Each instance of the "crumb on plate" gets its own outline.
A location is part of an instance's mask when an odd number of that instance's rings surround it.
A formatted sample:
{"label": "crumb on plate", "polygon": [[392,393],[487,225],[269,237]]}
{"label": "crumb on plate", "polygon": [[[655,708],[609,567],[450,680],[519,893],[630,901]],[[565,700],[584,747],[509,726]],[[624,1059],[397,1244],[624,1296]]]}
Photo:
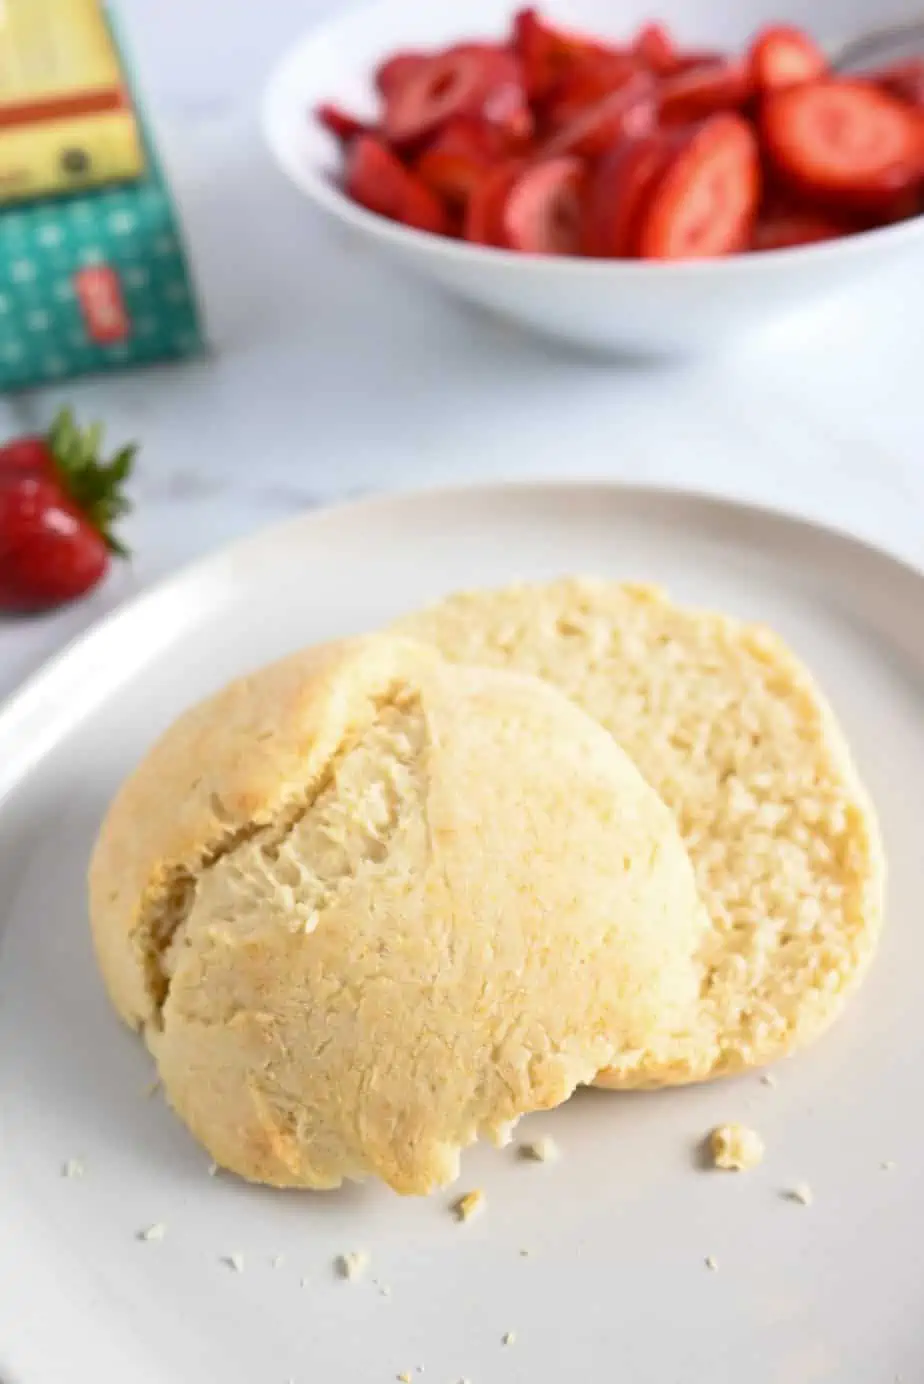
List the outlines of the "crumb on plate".
{"label": "crumb on plate", "polygon": [[705,1258],[705,1266],[712,1271],[717,1271],[719,1266],[717,1259],[713,1256],[710,1255]]}
{"label": "crumb on plate", "polygon": [[517,1334],[515,1330],[508,1330],[502,1338],[502,1344],[505,1346],[511,1346],[516,1342]]}
{"label": "crumb on plate", "polygon": [[814,1197],[813,1191],[808,1184],[803,1182],[796,1185],[785,1193],[787,1198],[804,1206],[808,1206],[812,1204]]}
{"label": "crumb on plate", "polygon": [[760,1136],[753,1130],[738,1124],[727,1124],[715,1128],[709,1136],[709,1147],[714,1166],[719,1169],[739,1171],[748,1170],[756,1166],[762,1161],[764,1154],[764,1145]]}
{"label": "crumb on plate", "polygon": [[239,1274],[244,1272],[245,1265],[244,1256],[238,1252],[227,1255],[224,1261],[230,1269]]}
{"label": "crumb on plate", "polygon": [[361,1250],[348,1252],[339,1256],[335,1262],[337,1273],[341,1278],[352,1281],[361,1278],[368,1268],[370,1261],[370,1256],[368,1252]]}
{"label": "crumb on plate", "polygon": [[78,1179],[84,1177],[85,1166],[82,1160],[75,1158],[71,1158],[66,1161],[62,1167],[61,1173],[64,1178],[71,1179]]}
{"label": "crumb on plate", "polygon": [[147,1242],[158,1242],[164,1239],[166,1232],[166,1225],[163,1223],[154,1223],[138,1232],[137,1238],[142,1241]]}
{"label": "crumb on plate", "polygon": [[548,1136],[541,1136],[533,1140],[520,1145],[520,1153],[523,1158],[538,1162],[553,1162],[560,1158],[561,1152],[559,1147],[555,1140]]}
{"label": "crumb on plate", "polygon": [[483,1189],[475,1189],[463,1195],[455,1201],[452,1208],[459,1222],[467,1222],[483,1211],[486,1201],[486,1197]]}

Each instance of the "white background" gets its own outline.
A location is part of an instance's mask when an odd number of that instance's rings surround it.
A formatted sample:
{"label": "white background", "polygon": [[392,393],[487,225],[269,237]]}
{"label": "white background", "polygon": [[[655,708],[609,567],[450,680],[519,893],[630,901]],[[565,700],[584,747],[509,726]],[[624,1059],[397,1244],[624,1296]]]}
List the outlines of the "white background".
{"label": "white background", "polygon": [[370,489],[470,478],[534,475],[602,475],[676,484],[757,498],[841,523],[908,555],[924,556],[924,269],[881,279],[723,359],[653,368],[619,366],[585,359],[527,339],[419,290],[319,223],[271,165],[262,148],[257,118],[261,89],[272,62],[301,30],[339,5],[329,0],[121,0],[117,7],[187,228],[213,346],[211,357],[197,363],[77,383],[0,402],[2,430],[44,424],[59,401],[72,399],[82,416],[106,419],[112,440],[135,436],[144,444],[129,535],[136,557],[88,601],[39,621],[0,621],[0,695],[10,690],[49,654],[136,589],[224,540],[320,500]]}

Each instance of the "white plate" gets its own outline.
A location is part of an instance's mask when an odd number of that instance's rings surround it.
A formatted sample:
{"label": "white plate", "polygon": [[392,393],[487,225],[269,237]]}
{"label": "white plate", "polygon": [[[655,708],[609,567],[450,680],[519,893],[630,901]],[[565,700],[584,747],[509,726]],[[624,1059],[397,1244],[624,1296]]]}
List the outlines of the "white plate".
{"label": "white plate", "polygon": [[[924,1051],[924,848],[924,577],[856,541],[783,517],[705,499],[605,487],[553,486],[460,491],[381,500],[309,516],[223,553],[126,608],[53,664],[0,715],[0,1370],[4,1384],[286,1384],[378,1384],[424,1364],[424,1384],[559,1384],[560,1380],[636,1384],[890,1384],[924,1378],[921,1308],[924,1171],[920,1070]],[[565,1154],[557,1165],[524,1165],[511,1151],[471,1150],[459,1188],[485,1187],[489,1206],[482,1219],[460,1228],[447,1211],[449,1195],[407,1202],[373,1184],[328,1194],[278,1194],[207,1174],[207,1160],[157,1098],[144,1097],[153,1072],[141,1045],[111,1015],[94,968],[85,920],[84,868],[101,812],[122,775],[178,710],[236,673],[303,643],[366,628],[455,587],[572,571],[664,581],[682,598],[773,622],[817,671],[842,716],[882,815],[891,864],[890,915],[880,958],[862,994],[826,1041],[783,1065],[776,1089],[753,1076],[693,1090],[625,1097],[589,1092],[530,1126],[553,1134]],[[761,1169],[736,1177],[697,1168],[696,1144],[715,1122],[740,1118],[762,1132],[769,1152]],[[356,1247],[372,1252],[372,1277],[351,1285],[333,1277],[332,1258]],[[816,1200],[804,1208],[781,1195],[805,1180]],[[135,1233],[156,1221],[168,1227],[162,1243],[140,1243]],[[68,1158],[84,1160],[83,1179],[60,1176]],[[246,1272],[236,1275],[221,1258],[241,1252]]]}

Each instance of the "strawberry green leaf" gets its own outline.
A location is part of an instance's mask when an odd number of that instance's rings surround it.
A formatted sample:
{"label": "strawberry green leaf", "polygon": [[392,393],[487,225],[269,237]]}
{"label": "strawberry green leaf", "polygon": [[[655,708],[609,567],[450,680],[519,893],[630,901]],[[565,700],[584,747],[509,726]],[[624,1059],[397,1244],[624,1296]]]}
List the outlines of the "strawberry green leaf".
{"label": "strawberry green leaf", "polygon": [[71,500],[101,534],[110,550],[120,556],[128,556],[127,550],[112,532],[113,525],[131,510],[131,504],[122,492],[122,487],[132,472],[138,447],[132,444],[121,447],[108,462],[102,459],[103,429],[98,422],[85,429],[78,427],[71,408],[63,408],[55,418],[47,435],[47,443],[55,459],[59,480]]}

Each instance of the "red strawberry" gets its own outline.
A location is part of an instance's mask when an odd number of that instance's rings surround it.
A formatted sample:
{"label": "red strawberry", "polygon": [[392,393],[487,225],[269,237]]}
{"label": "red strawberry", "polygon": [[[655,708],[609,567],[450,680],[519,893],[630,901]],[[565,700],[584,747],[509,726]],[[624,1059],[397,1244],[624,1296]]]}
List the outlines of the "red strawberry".
{"label": "red strawberry", "polygon": [[524,170],[509,190],[501,215],[503,242],[508,248],[530,253],[570,255],[579,253],[582,233],[584,182],[584,170],[579,158],[561,157],[537,163]]}
{"label": "red strawberry", "polygon": [[642,89],[651,104],[656,79],[634,59],[621,55],[610,56],[586,61],[575,68],[571,75],[563,79],[542,110],[542,126],[548,134],[555,135],[574,124],[602,102],[624,93],[627,104]]}
{"label": "red strawberry", "polygon": [[678,58],[678,51],[670,33],[664,25],[659,23],[648,23],[637,33],[633,46],[633,51],[654,74],[666,75],[675,71]]}
{"label": "red strawberry", "polygon": [[380,215],[415,228],[439,234],[448,232],[448,219],[446,211],[438,199],[418,177],[407,169],[387,146],[374,137],[362,135],[350,144],[345,181],[345,191],[359,204]]}
{"label": "red strawberry", "polygon": [[316,108],[315,114],[318,120],[332,135],[343,143],[347,143],[361,134],[372,133],[372,128],[366,123],[343,108],[331,103],[323,103]]}
{"label": "red strawberry", "polygon": [[410,72],[406,79],[386,96],[383,126],[387,138],[395,144],[404,145],[429,137],[450,119],[461,116],[472,116],[485,119],[513,137],[528,136],[532,129],[532,117],[527,103],[519,62],[510,52],[491,44],[460,44],[426,59]]}
{"label": "red strawberry", "polygon": [[553,27],[540,17],[534,7],[518,11],[514,18],[512,46],[521,63],[528,95],[532,101],[542,101],[578,68],[587,62],[617,55],[617,50],[610,45],[583,35]]}
{"label": "red strawberry", "polygon": [[650,73],[637,70],[630,80],[606,96],[575,114],[569,122],[561,126],[545,146],[544,154],[574,154],[587,158],[596,158],[623,140],[648,133],[654,127],[657,108],[654,81]]}
{"label": "red strawberry", "polygon": [[670,142],[661,134],[653,133],[643,137],[627,140],[616,147],[598,163],[591,176],[585,219],[584,252],[590,257],[615,258],[631,257],[636,253],[638,228],[650,197],[673,152]]}
{"label": "red strawberry", "polygon": [[766,97],[760,117],[764,148],[773,169],[784,185],[790,187],[805,199],[826,207],[871,214],[889,210],[917,190],[922,175],[922,134],[919,114],[904,102],[863,81],[830,78],[777,90]]}
{"label": "red strawberry", "polygon": [[0,466],[0,610],[22,612],[44,610],[77,598],[95,587],[107,571],[112,553],[124,556],[126,552],[111,534],[111,525],[130,508],[120,491],[131,470],[136,448],[124,447],[108,462],[99,461],[100,427],[79,431],[69,410],[63,410],[45,440],[28,438],[21,454],[39,464],[35,466]]}
{"label": "red strawberry", "polygon": [[853,225],[816,212],[792,209],[762,215],[754,231],[751,248],[756,251],[767,251],[809,245],[840,238],[858,228]]}
{"label": "red strawberry", "polygon": [[692,67],[665,79],[661,85],[660,116],[663,124],[682,125],[702,119],[720,111],[741,109],[751,94],[750,70],[745,64],[734,60],[721,60]]}
{"label": "red strawberry", "polygon": [[504,221],[507,200],[511,190],[527,166],[523,160],[509,160],[496,166],[483,181],[474,188],[467,204],[464,227],[464,238],[473,243],[496,247],[505,247],[507,243]]}
{"label": "red strawberry", "polygon": [[9,472],[28,472],[49,473],[53,471],[55,462],[46,438],[39,436],[31,436],[14,440],[0,447],[0,475]]}
{"label": "red strawberry", "polygon": [[667,260],[721,256],[743,250],[748,246],[760,199],[760,162],[757,141],[749,124],[739,115],[724,113],[713,116],[682,141],[655,185],[642,216],[638,232],[638,253],[642,258]]}
{"label": "red strawberry", "polygon": [[785,24],[766,28],[755,39],[750,51],[750,60],[753,83],[758,91],[763,92],[778,90],[819,78],[827,71],[828,65],[824,53],[812,39],[800,29]]}
{"label": "red strawberry", "polygon": [[377,90],[386,100],[405,83],[408,78],[417,72],[421,65],[428,61],[428,54],[416,51],[400,51],[382,62],[376,70],[374,79]]}
{"label": "red strawberry", "polygon": [[433,193],[455,208],[464,208],[474,188],[484,180],[491,170],[507,153],[506,140],[486,121],[458,116],[446,124],[415,162],[414,171]]}

